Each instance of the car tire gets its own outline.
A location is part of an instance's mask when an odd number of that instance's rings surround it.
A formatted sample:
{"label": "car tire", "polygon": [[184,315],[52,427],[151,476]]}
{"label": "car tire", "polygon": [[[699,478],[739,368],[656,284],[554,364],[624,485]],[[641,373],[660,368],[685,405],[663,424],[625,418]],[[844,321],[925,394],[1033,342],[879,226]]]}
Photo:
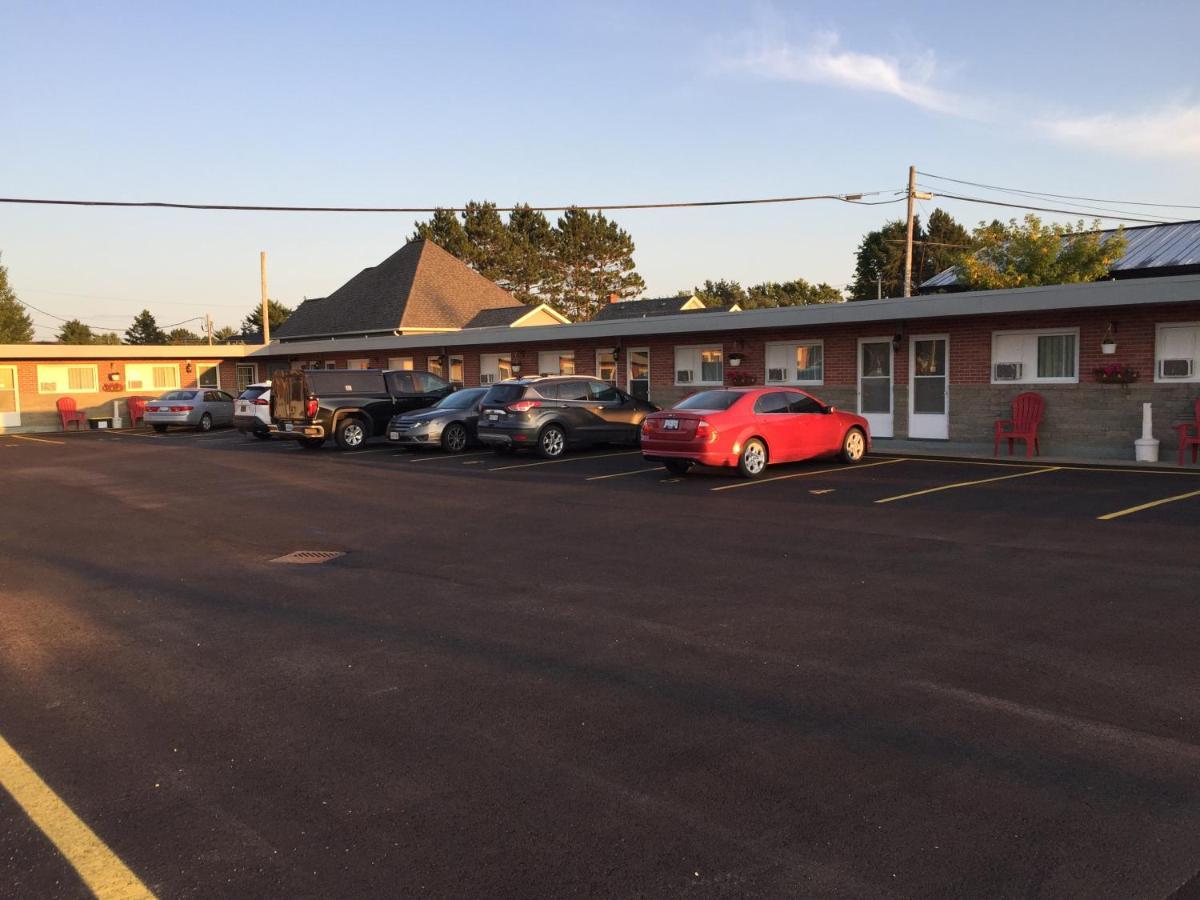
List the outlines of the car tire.
{"label": "car tire", "polygon": [[213,426],[213,420],[211,414],[205,412],[202,416],[198,424],[199,431],[204,432],[208,432],[212,430]]}
{"label": "car tire", "polygon": [[165,433],[168,427],[166,424],[152,423],[152,427],[155,432],[160,433]]}
{"label": "car tire", "polygon": [[839,455],[842,462],[848,464],[855,464],[861,461],[866,451],[866,436],[860,428],[854,427],[849,430],[844,437]]}
{"label": "car tire", "polygon": [[468,435],[465,425],[456,421],[444,427],[441,437],[441,446],[445,452],[453,454],[461,453],[466,450],[468,442]]}
{"label": "car tire", "polygon": [[260,440],[270,440],[270,433],[267,431],[257,430],[252,432],[254,437]]}
{"label": "car tire", "polygon": [[300,438],[298,442],[301,448],[308,450],[316,450],[323,446],[325,439],[316,437],[306,437],[304,438]]}
{"label": "car tire", "polygon": [[566,435],[563,429],[557,425],[547,425],[539,434],[537,444],[537,452],[543,459],[559,459],[566,451]]}
{"label": "car tire", "polygon": [[764,442],[757,438],[752,438],[746,441],[738,460],[738,471],[744,477],[753,479],[759,477],[766,469],[769,459],[767,447]]}
{"label": "car tire", "polygon": [[686,476],[694,464],[690,460],[674,459],[664,460],[664,466],[669,473],[675,476]]}
{"label": "car tire", "polygon": [[355,416],[347,416],[340,421],[335,429],[334,438],[339,449],[345,451],[356,451],[361,449],[365,446],[370,430],[362,418]]}

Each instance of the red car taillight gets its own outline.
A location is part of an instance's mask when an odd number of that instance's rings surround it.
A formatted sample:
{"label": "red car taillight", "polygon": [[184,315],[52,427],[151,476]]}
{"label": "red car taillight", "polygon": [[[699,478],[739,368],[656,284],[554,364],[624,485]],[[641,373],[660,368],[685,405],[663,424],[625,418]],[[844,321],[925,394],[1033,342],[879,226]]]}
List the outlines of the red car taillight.
{"label": "red car taillight", "polygon": [[172,406],[168,408],[170,412],[189,412],[193,410],[193,406]]}
{"label": "red car taillight", "polygon": [[316,416],[318,409],[318,402],[316,398],[312,398],[307,401],[305,407],[305,415],[309,418],[313,418]]}
{"label": "red car taillight", "polygon": [[259,398],[254,400],[251,402],[255,405],[265,406],[269,405],[269,400]]}
{"label": "red car taillight", "polygon": [[519,401],[509,405],[507,409],[512,412],[525,412],[533,408],[540,407],[541,405],[540,401],[534,400],[526,400],[524,401]]}
{"label": "red car taillight", "polygon": [[717,430],[706,420],[700,420],[697,424],[695,433],[697,438],[711,443],[716,441],[718,436]]}
{"label": "red car taillight", "polygon": [[159,406],[154,406],[148,405],[144,407],[144,412],[155,412],[159,411]]}
{"label": "red car taillight", "polygon": [[648,434],[657,430],[658,426],[658,421],[648,418],[642,421],[642,430],[644,434]]}

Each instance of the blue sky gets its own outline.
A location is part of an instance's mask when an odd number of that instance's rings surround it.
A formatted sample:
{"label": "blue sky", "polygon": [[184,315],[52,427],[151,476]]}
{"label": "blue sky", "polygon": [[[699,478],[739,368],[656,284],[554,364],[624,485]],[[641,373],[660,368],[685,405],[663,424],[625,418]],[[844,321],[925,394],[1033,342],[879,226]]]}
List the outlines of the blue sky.
{"label": "blue sky", "polygon": [[[310,205],[459,205],[471,198],[540,204],[692,200],[900,189],[910,162],[927,172],[1058,193],[1200,204],[1200,70],[1193,50],[1200,14],[1196,3],[1159,1],[1136,15],[1123,3],[904,4],[848,2],[834,4],[652,3],[227,3],[3,3],[5,46],[0,62],[6,139],[0,143],[0,195]],[[218,213],[0,206],[0,253],[21,298],[52,313],[121,328],[144,306],[164,325],[209,311],[219,325],[236,323],[258,299],[258,250],[269,252],[271,294],[287,303],[325,294],[398,248],[412,229],[413,216]],[[861,233],[902,212],[904,206],[857,207],[825,202],[775,207],[616,213],[637,243],[636,261],[652,296],[722,276],[748,283],[801,277],[845,285]],[[968,223],[1013,211],[934,200]]]}

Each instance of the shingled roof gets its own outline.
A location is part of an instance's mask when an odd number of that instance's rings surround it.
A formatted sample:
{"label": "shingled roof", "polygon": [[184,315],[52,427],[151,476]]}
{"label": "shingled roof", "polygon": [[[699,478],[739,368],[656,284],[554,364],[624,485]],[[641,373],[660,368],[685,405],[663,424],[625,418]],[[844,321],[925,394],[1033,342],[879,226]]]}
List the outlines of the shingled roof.
{"label": "shingled roof", "polygon": [[517,299],[432,242],[415,239],[378,265],[364,269],[327,297],[306,300],[273,335],[284,341],[343,335],[386,334],[397,330],[460,329],[484,310],[516,309],[518,315],[528,309]]}
{"label": "shingled roof", "polygon": [[653,298],[612,302],[607,304],[597,312],[591,321],[608,321],[677,314],[687,311],[704,311],[700,309],[692,310],[683,310],[684,306],[696,298],[692,295],[682,295],[673,297]]}

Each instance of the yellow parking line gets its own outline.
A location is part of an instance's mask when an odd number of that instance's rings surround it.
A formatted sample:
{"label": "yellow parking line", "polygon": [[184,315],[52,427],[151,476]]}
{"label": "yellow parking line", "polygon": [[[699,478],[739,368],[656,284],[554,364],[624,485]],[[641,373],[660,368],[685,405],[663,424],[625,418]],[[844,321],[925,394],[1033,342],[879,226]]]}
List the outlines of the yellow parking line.
{"label": "yellow parking line", "polygon": [[1107,521],[1166,504],[1195,497],[1200,496],[1200,490],[1187,493],[1149,502],[1125,509],[1096,517],[1102,521]]}
{"label": "yellow parking line", "polygon": [[21,440],[60,445],[65,443],[65,441],[57,440],[53,440],[33,437],[24,435],[13,434],[7,436],[14,439]]}
{"label": "yellow parking line", "polygon": [[1019,472],[1014,474],[943,485],[891,497],[875,500],[876,505],[948,490],[979,485],[1056,471],[1060,471],[1062,467],[1045,467],[1036,470]]}
{"label": "yellow parking line", "polygon": [[155,897],[146,887],[103,842],[24,761],[4,739],[0,736],[0,783],[29,817],[70,863],[93,894],[101,900],[129,900]]}
{"label": "yellow parking line", "polygon": [[627,476],[628,475],[652,472],[660,471],[664,471],[666,467],[658,466],[654,467],[637,469],[616,473],[586,477],[585,481],[595,481]]}
{"label": "yellow parking line", "polygon": [[641,454],[641,450],[634,450],[621,452],[568,457],[560,459],[544,460],[537,462],[518,464],[491,468],[486,471],[492,472],[570,462],[583,461],[610,457]]}
{"label": "yellow parking line", "polygon": [[781,480],[825,474],[857,471],[878,466],[887,465],[903,462],[906,458],[890,458],[884,461],[853,465],[846,465],[834,468],[806,471],[727,484],[709,489],[715,491],[721,491],[759,485]]}
{"label": "yellow parking line", "polygon": [[[446,454],[410,459],[409,462],[414,463],[434,461],[445,461],[458,460],[471,457],[493,455],[491,451],[483,451],[478,452],[459,454]],[[395,455],[409,455],[404,451],[399,451]]]}

